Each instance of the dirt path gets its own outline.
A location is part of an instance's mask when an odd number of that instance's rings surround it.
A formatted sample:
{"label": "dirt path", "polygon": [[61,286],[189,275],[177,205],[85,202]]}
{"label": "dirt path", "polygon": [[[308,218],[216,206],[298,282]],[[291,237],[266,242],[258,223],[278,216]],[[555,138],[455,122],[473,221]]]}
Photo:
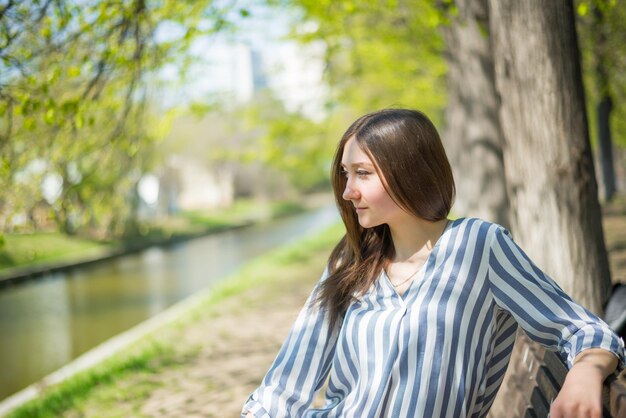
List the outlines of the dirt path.
{"label": "dirt path", "polygon": [[233,417],[238,416],[244,401],[252,390],[257,386],[270,365],[308,293],[309,286],[292,286],[268,304],[251,302],[248,309],[238,312],[238,302],[230,301],[221,306],[228,312],[235,312],[235,315],[222,315],[202,320],[185,332],[181,344],[197,349],[196,354],[188,357],[188,362],[177,368],[167,370],[159,377],[169,384],[154,391],[141,408],[143,414],[156,417]]}
{"label": "dirt path", "polygon": [[[291,275],[286,272],[284,279],[248,291],[239,297],[223,301],[204,314],[202,318],[173,331],[166,338],[176,343],[176,353],[166,366],[157,366],[154,373],[137,373],[121,379],[114,385],[96,389],[81,408],[69,411],[64,416],[69,418],[90,417],[238,417],[242,405],[248,395],[258,384],[269,367],[299,310],[322,270],[327,251],[321,252]],[[605,209],[604,226],[614,280],[626,281],[626,196]]]}
{"label": "dirt path", "polygon": [[169,329],[160,339],[174,343],[176,348],[174,356],[155,366],[154,373],[137,372],[117,380],[114,385],[107,385],[95,389],[91,392],[87,401],[78,408],[66,412],[63,416],[68,418],[87,417],[238,417],[243,404],[247,397],[258,385],[274,358],[306,298],[322,271],[329,250],[325,249],[296,267],[287,268],[280,272],[281,277],[272,283],[263,284],[236,297],[227,299],[204,311],[201,318],[176,329]]}

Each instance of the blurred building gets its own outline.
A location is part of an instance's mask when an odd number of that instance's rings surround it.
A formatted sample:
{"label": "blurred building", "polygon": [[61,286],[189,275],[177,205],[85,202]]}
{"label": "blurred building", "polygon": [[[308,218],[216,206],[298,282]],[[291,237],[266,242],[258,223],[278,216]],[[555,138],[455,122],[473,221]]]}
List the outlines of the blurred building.
{"label": "blurred building", "polygon": [[198,210],[228,206],[232,204],[234,199],[234,176],[232,172],[224,169],[212,170],[200,161],[191,157],[174,155],[170,157],[159,175],[159,186],[158,213],[163,214],[173,214],[181,210]]}
{"label": "blurred building", "polygon": [[190,69],[185,89],[187,100],[203,102],[208,100],[212,103],[216,101],[222,104],[240,104],[249,102],[254,97],[254,92],[267,86],[264,70],[263,56],[247,44],[239,42],[216,43],[200,40],[193,48],[194,54],[198,57],[196,62]]}
{"label": "blurred building", "polygon": [[325,117],[325,104],[329,96],[329,90],[323,79],[324,67],[325,44],[321,41],[304,45],[291,41],[278,44],[273,54],[270,55],[264,68],[268,75],[268,86],[284,104],[286,109],[291,112],[299,112],[310,119],[319,121]]}
{"label": "blurred building", "polygon": [[325,46],[324,42],[314,42],[305,45],[294,41],[285,40],[256,45],[248,40],[222,42],[201,40],[193,46],[193,52],[198,58],[196,63],[191,68],[186,90],[189,99],[199,101],[207,100],[212,101],[218,100],[220,104],[239,104],[246,103],[253,99],[255,93],[265,89],[270,89],[274,95],[284,103],[286,109],[291,112],[301,111],[305,116],[318,120],[324,117],[324,105],[328,97],[329,90],[323,79]]}

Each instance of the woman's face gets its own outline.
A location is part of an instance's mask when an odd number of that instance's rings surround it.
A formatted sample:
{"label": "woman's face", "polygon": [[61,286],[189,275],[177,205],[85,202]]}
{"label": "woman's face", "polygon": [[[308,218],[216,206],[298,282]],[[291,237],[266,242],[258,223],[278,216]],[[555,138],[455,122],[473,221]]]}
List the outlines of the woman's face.
{"label": "woman's face", "polygon": [[351,202],[355,208],[360,226],[370,228],[387,223],[392,228],[395,223],[399,222],[408,215],[391,198],[383,186],[384,179],[379,176],[375,168],[374,162],[369,157],[359,146],[354,138],[349,138],[344,147],[341,165],[347,180],[345,189],[343,193],[343,198]]}

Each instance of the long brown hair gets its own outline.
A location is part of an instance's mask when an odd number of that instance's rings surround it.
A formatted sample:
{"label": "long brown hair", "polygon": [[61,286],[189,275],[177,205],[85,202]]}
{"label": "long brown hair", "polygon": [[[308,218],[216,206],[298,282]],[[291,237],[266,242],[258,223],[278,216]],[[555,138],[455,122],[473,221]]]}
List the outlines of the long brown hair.
{"label": "long brown hair", "polygon": [[374,162],[377,171],[386,181],[385,189],[392,199],[407,212],[425,220],[438,221],[446,218],[450,211],[455,195],[455,186],[452,172],[437,130],[429,119],[420,111],[405,109],[385,109],[359,117],[345,132],[338,145],[332,166],[331,177],[336,203],[346,228],[346,233],[331,253],[328,264],[328,277],[321,284],[315,301],[328,310],[330,324],[334,324],[345,312],[353,299],[364,294],[393,257],[395,251],[388,226],[384,224],[367,229],[360,226],[352,203],[342,198],[347,179],[342,173],[341,163],[346,142],[352,137]]}

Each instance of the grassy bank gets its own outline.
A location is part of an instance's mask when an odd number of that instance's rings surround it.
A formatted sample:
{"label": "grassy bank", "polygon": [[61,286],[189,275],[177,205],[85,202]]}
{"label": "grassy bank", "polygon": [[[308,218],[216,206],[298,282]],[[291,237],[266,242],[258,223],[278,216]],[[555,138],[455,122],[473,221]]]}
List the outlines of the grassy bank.
{"label": "grassy bank", "polygon": [[[59,385],[46,388],[39,398],[12,412],[8,417],[56,417],[93,416],[104,417],[141,416],[138,409],[153,391],[168,383],[163,374],[184,364],[194,357],[200,348],[196,345],[183,343],[183,336],[200,321],[217,316],[237,315],[239,310],[253,309],[260,306],[271,309],[275,299],[285,296],[287,289],[291,287],[309,288],[318,279],[327,256],[340,235],[341,227],[336,226],[315,236],[273,251],[252,261],[232,276],[213,288],[196,308],[188,312],[175,323],[166,326],[91,370],[76,375]],[[203,328],[204,340],[199,344],[207,345],[213,342],[207,335],[208,330]]]}
{"label": "grassy bank", "polygon": [[122,240],[110,241],[96,241],[74,236],[70,236],[57,232],[17,233],[5,234],[0,250],[0,273],[19,268],[33,267],[42,264],[66,263],[75,260],[93,257],[121,246],[140,245],[144,242],[157,242],[177,237],[200,235],[253,222],[272,219],[291,214],[301,212],[306,209],[304,205],[291,201],[277,201],[261,203],[250,199],[236,201],[232,207],[220,209],[201,211],[187,211],[168,218],[139,225],[135,235]]}

